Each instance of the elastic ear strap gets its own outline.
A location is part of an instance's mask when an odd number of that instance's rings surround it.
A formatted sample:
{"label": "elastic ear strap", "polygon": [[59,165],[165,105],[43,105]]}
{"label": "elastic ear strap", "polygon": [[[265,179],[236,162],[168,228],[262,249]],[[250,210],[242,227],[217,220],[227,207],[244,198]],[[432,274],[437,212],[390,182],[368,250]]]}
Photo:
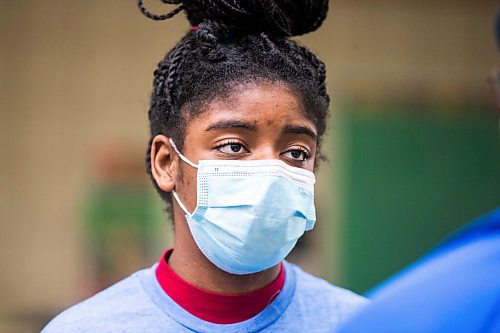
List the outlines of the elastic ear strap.
{"label": "elastic ear strap", "polygon": [[181,209],[186,213],[184,214],[191,215],[187,209],[178,196],[178,195],[174,189],[172,192],[172,193],[175,199],[179,205]]}
{"label": "elastic ear strap", "polygon": [[195,168],[198,168],[198,165],[189,160],[189,159],[182,154],[180,152],[174,142],[170,137],[169,140],[169,141],[175,151],[179,156],[182,160],[191,166]]}

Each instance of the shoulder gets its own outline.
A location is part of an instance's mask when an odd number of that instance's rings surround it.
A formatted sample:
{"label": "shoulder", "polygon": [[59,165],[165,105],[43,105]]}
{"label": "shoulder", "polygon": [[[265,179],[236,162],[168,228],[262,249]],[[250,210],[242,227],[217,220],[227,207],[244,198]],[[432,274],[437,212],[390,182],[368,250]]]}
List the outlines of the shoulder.
{"label": "shoulder", "polygon": [[315,303],[319,299],[329,303],[334,303],[343,308],[357,308],[364,305],[368,302],[366,298],[346,289],[334,285],[325,280],[305,272],[297,266],[292,264],[288,264],[289,268],[294,270],[297,282],[297,291],[302,296],[306,297]]}
{"label": "shoulder", "polygon": [[296,301],[300,303],[302,307],[311,309],[315,316],[324,316],[339,322],[350,316],[368,303],[367,299],[351,291],[334,285],[322,279],[305,272],[297,266],[288,263],[288,268],[294,271],[296,278],[296,286],[295,297]]}
{"label": "shoulder", "polygon": [[[371,295],[372,303],[347,323],[341,332],[426,332],[432,328],[432,332],[476,332],[483,331],[487,328],[500,327],[500,316],[496,315],[500,293],[500,255],[500,210],[495,214],[489,215],[473,222],[429,254],[379,286]],[[425,318],[425,320],[415,320],[415,318]],[[468,316],[461,316],[465,312]]]}
{"label": "shoulder", "polygon": [[138,316],[150,316],[150,313],[154,311],[154,307],[142,289],[139,277],[144,271],[139,271],[111,286],[88,299],[69,308],[61,313],[53,319],[47,325],[42,331],[42,333],[62,332],[107,332],[117,328],[117,323],[122,323],[124,326],[133,321],[137,321]]}

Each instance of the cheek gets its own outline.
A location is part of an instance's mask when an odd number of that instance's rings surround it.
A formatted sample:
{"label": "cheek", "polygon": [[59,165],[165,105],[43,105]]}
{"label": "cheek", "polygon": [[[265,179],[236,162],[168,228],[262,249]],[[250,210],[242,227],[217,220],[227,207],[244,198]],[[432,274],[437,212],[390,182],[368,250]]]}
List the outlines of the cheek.
{"label": "cheek", "polygon": [[188,204],[196,204],[197,192],[196,188],[197,184],[197,170],[189,166],[182,166],[179,171],[179,184],[181,185],[178,189],[178,191],[183,193],[183,197],[184,197]]}
{"label": "cheek", "polygon": [[179,169],[179,174],[178,179],[180,184],[184,187],[191,187],[194,183],[194,187],[196,187],[196,174],[197,176],[196,170],[193,170],[193,168],[189,166],[184,166]]}

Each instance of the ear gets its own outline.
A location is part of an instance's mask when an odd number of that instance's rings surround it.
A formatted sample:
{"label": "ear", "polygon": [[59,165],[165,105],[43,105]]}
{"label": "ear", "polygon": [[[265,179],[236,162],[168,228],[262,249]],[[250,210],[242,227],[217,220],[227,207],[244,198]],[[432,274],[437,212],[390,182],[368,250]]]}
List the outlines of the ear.
{"label": "ear", "polygon": [[157,135],[152,140],[150,156],[151,160],[151,169],[152,175],[158,185],[159,188],[166,192],[170,192],[175,189],[176,181],[178,173],[178,158],[169,141],[169,138],[163,135]]}

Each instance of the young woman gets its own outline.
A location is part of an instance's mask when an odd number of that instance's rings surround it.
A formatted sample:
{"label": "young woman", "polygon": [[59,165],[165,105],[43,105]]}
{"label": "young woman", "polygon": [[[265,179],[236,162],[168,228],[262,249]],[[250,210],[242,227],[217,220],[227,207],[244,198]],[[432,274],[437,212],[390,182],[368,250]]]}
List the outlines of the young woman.
{"label": "young woman", "polygon": [[186,14],[192,28],[160,63],[155,71],[149,114],[151,137],[146,158],[147,170],[161,197],[171,206],[175,233],[173,249],[167,250],[157,265],[138,272],[95,296],[62,313],[45,328],[45,332],[261,332],[329,332],[365,302],[363,298],[310,275],[284,260],[304,232],[312,229],[316,221],[313,195],[315,179],[313,172],[320,157],[320,146],[328,118],[329,98],[325,85],[325,66],[312,52],[287,38],[316,30],[326,17],[328,0],[185,0],[161,0],[166,3],[179,4],[178,8],[166,15],[153,15],[138,1],[141,12],[152,19],[167,19],[183,10]]}

